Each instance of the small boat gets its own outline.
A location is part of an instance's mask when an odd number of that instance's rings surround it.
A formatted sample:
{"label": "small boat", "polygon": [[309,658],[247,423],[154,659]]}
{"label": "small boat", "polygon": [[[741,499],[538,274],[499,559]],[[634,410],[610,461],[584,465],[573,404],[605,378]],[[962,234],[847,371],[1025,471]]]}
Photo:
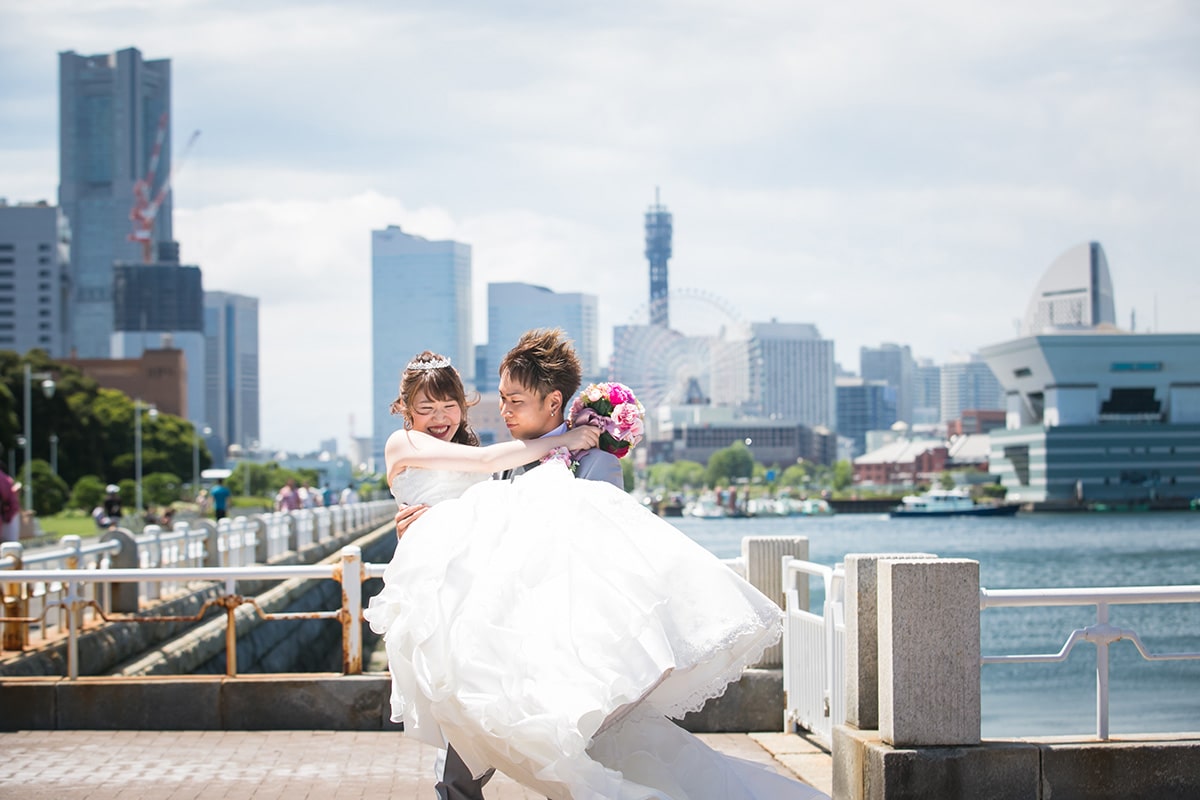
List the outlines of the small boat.
{"label": "small boat", "polygon": [[920,495],[908,495],[903,497],[900,504],[889,512],[890,517],[932,517],[955,516],[1013,516],[1020,507],[1014,504],[984,504],[975,502],[967,490],[957,489],[932,489]]}
{"label": "small boat", "polygon": [[709,495],[704,495],[685,505],[683,512],[684,516],[707,519],[722,519],[727,516],[726,511],[722,506],[718,504],[715,498]]}

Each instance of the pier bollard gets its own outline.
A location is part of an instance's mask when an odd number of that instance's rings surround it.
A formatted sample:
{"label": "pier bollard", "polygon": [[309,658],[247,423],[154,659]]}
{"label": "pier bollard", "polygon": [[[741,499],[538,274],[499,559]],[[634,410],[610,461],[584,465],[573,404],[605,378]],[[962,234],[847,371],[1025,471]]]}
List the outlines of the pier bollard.
{"label": "pier bollard", "polygon": [[197,519],[192,522],[192,527],[204,531],[204,536],[202,544],[204,554],[202,563],[203,567],[220,567],[220,552],[217,523],[212,520],[204,519]]}
{"label": "pier bollard", "polygon": [[862,730],[878,729],[879,690],[878,655],[877,571],[879,561],[887,559],[926,559],[937,558],[935,554],[919,553],[906,554],[894,553],[847,554],[844,559],[845,583],[845,632],[846,636],[845,685],[846,722]]}
{"label": "pier bollard", "polygon": [[[809,539],[802,536],[783,537],[775,536],[748,536],[742,538],[742,557],[745,564],[747,581],[782,608],[785,604],[783,580],[781,565],[784,556],[807,561],[809,556]],[[783,658],[782,642],[766,649],[761,660],[753,666],[757,668],[778,668],[782,666]],[[796,580],[796,588],[806,610],[808,603],[808,575],[799,575]]]}
{"label": "pier bollard", "polygon": [[[132,533],[125,528],[116,528],[106,532],[101,538],[101,542],[116,541],[120,543],[120,549],[110,557],[111,564],[114,569],[139,569],[138,547]],[[109,585],[110,611],[133,614],[139,612],[139,584],[134,582],[114,582]]]}
{"label": "pier bollard", "polygon": [[268,557],[269,549],[269,522],[266,515],[256,514],[248,518],[247,524],[254,533],[255,539],[255,563],[266,564],[270,561]]}
{"label": "pier bollard", "polygon": [[894,747],[978,745],[981,740],[979,562],[967,559],[886,559],[878,562],[879,738]]}

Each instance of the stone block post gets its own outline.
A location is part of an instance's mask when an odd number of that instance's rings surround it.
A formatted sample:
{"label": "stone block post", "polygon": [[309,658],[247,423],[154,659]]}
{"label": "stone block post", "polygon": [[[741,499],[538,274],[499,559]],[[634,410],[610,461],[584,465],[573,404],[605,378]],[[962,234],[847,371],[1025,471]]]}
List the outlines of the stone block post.
{"label": "stone block post", "polygon": [[878,561],[879,735],[885,743],[898,747],[978,745],[981,739],[979,563],[970,559],[886,560]]}
{"label": "stone block post", "polygon": [[255,539],[255,563],[262,564],[268,563],[269,542],[268,531],[269,524],[264,515],[257,514],[247,518],[247,526],[254,531]]}
{"label": "stone block post", "polygon": [[845,583],[845,618],[846,640],[845,681],[846,723],[863,730],[878,729],[878,694],[879,690],[878,667],[877,564],[883,559],[922,559],[937,558],[932,554],[918,553],[908,554],[847,554],[844,559]]}
{"label": "stone block post", "polygon": [[[136,569],[140,566],[137,545],[131,532],[123,528],[116,528],[106,532],[101,538],[101,542],[116,541],[120,543],[120,550],[111,556],[111,566],[116,569]],[[139,609],[139,584],[134,582],[112,582],[110,586],[110,610],[125,613],[137,613]]]}
{"label": "stone block post", "polygon": [[[746,580],[782,608],[785,604],[782,568],[782,561],[785,556],[808,561],[809,551],[808,537],[749,536],[742,539],[742,557],[746,565]],[[782,668],[783,652],[781,643],[768,648],[755,668]],[[808,576],[800,576],[797,580],[797,586],[803,605],[807,608],[808,590]]]}
{"label": "stone block post", "polygon": [[217,522],[208,519],[200,518],[191,522],[193,528],[205,532],[203,543],[204,552],[203,567],[220,567],[220,555]]}

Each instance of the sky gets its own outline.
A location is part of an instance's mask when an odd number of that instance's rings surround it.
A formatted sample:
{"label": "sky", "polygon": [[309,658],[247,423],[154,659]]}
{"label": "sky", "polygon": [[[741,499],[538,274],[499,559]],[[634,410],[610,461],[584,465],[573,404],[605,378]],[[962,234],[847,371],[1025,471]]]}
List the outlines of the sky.
{"label": "sky", "polygon": [[[812,323],[832,341],[843,369],[858,371],[860,348],[894,341],[940,363],[1012,337],[1038,280],[1059,254],[1082,242],[1099,241],[1108,256],[1120,325],[1165,332],[1196,331],[1200,298],[1200,5],[1187,1],[1078,0],[813,2],[809,0],[647,0],[578,4],[533,0],[284,0],[0,0],[0,195],[15,202],[57,199],[57,54],[68,49],[87,56],[136,46],[146,58],[172,60],[173,151],[202,131],[173,179],[174,224],[184,263],[201,265],[205,288],[259,297],[262,440],[268,447],[308,452],[322,440],[371,433],[370,232],[393,224],[430,239],[452,238],[473,246],[475,341],[486,340],[486,285],[515,280],[598,297],[602,358],[609,356],[612,326],[645,320],[648,295],[643,215],[658,193],[674,217],[671,312],[688,334],[724,320]],[[397,315],[413,299],[396,297]]]}

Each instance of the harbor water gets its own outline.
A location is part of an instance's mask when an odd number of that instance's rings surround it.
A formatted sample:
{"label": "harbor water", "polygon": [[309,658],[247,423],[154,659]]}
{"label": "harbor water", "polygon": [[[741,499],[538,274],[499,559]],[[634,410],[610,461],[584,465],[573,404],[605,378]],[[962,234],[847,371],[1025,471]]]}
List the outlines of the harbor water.
{"label": "harbor water", "polygon": [[[892,519],[881,514],[844,514],[835,516],[718,519],[674,518],[669,521],[721,559],[740,555],[742,536],[801,535],[809,537],[811,561],[832,566],[849,553],[916,552],[979,560],[981,585],[987,589],[1180,585],[1200,585],[1200,512],[1061,514],[1024,512],[1009,518]],[[1063,663],[984,665],[982,669],[982,722],[984,737],[1094,734],[1096,727],[1096,650],[1092,644],[1079,643]],[[1146,662],[1128,640],[1110,647],[1110,734],[1200,731],[1200,660]],[[980,616],[983,655],[1058,653],[1073,629],[1096,623],[1094,605],[1059,608],[988,609]],[[1135,629],[1150,653],[1200,652],[1200,603],[1111,606],[1110,625]]]}

